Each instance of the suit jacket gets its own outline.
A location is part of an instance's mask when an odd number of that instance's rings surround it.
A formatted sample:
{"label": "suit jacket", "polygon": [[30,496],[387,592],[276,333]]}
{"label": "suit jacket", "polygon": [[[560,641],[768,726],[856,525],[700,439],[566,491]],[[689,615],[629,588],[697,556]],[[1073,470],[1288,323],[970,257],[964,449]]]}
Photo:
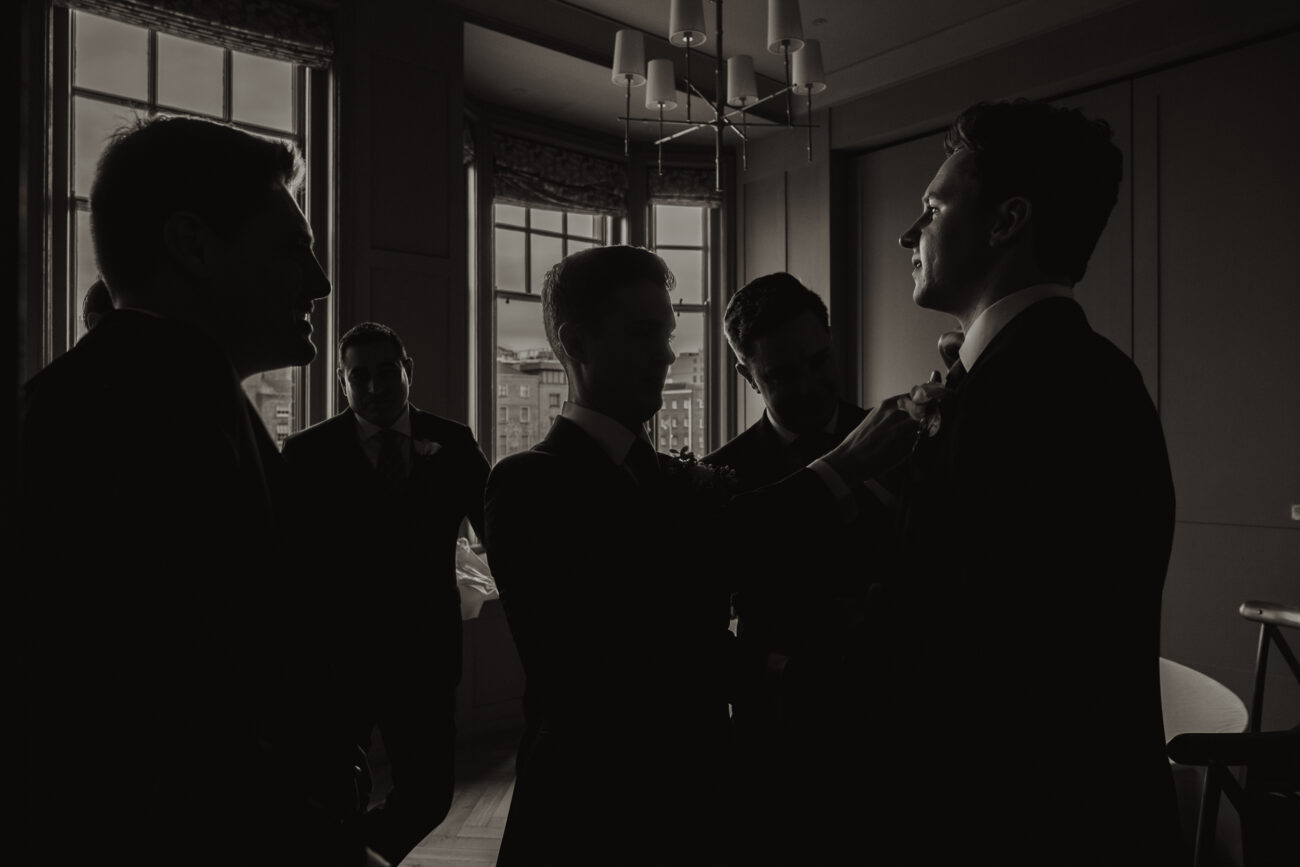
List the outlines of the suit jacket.
{"label": "suit jacket", "polygon": [[701,845],[721,848],[724,829],[719,807],[727,760],[726,654],[729,584],[747,568],[739,559],[744,534],[799,530],[804,514],[825,521],[834,504],[817,476],[807,471],[788,480],[774,498],[761,493],[734,503],[713,472],[660,455],[660,482],[642,487],[577,425],[560,417],[536,448],[500,461],[489,477],[486,500],[487,544],[491,564],[526,675],[526,734],[520,750],[519,775],[499,864],[573,862],[574,858],[660,864],[677,845],[662,829],[662,822],[686,823],[685,835],[710,837]]}
{"label": "suit jacket", "polygon": [[282,453],[322,511],[322,520],[340,528],[342,549],[334,567],[358,596],[366,599],[387,631],[385,642],[414,640],[418,647],[414,659],[394,653],[388,661],[395,666],[413,665],[442,684],[454,687],[460,678],[461,660],[459,593],[455,573],[456,545],[463,519],[468,518],[477,533],[483,534],[483,493],[490,467],[468,427],[410,406],[412,439],[439,444],[433,455],[414,455],[411,476],[405,488],[394,493],[363,452],[354,413],[350,408],[287,439]]}
{"label": "suit jacket", "polygon": [[[886,589],[888,638],[882,665],[889,701],[882,704],[882,750],[895,757],[883,800],[902,832],[945,827],[946,833],[908,837],[907,852],[920,863],[954,845],[964,852],[993,844],[1006,863],[1163,863],[1177,848],[1177,818],[1163,736],[1158,666],[1161,594],[1172,541],[1174,493],[1160,420],[1132,361],[1093,330],[1073,299],[1048,299],[1026,309],[997,335],[943,405],[938,435],[922,442],[906,464],[899,511],[900,569]],[[935,788],[935,780],[959,778],[962,797]]]}
{"label": "suit jacket", "polygon": [[[326,590],[300,595],[282,542],[297,538],[298,500],[280,456],[242,390],[238,376],[220,347],[194,326],[128,310],[111,312],[93,332],[26,384],[20,463],[21,536],[28,564],[21,590],[29,728],[34,847],[131,852],[136,863],[173,863],[180,845],[194,863],[279,862],[306,838],[323,842],[348,806],[313,786],[341,767],[350,776],[351,762],[324,693],[329,650],[297,627],[320,620],[330,601]],[[313,822],[312,798],[342,811]],[[258,799],[247,798],[249,779],[260,779]],[[152,813],[143,826],[139,810]]]}

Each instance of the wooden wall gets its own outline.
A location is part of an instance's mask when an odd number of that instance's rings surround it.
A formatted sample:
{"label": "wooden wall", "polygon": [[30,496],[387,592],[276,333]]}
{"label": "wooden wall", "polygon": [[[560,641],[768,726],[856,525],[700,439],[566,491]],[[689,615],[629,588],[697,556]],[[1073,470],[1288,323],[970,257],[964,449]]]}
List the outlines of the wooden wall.
{"label": "wooden wall", "polygon": [[[1164,593],[1162,654],[1216,677],[1248,701],[1257,627],[1237,616],[1237,605],[1250,598],[1300,604],[1300,525],[1290,517],[1291,504],[1300,502],[1300,382],[1294,374],[1295,327],[1300,321],[1300,295],[1292,249],[1300,231],[1300,214],[1288,205],[1300,191],[1300,169],[1289,149],[1300,134],[1292,85],[1300,79],[1300,34],[1292,33],[1057,100],[1110,121],[1125,157],[1125,179],[1113,214],[1076,294],[1096,329],[1134,358],[1162,415],[1178,499],[1175,545]],[[954,320],[912,305],[909,262],[895,240],[918,211],[919,195],[944,157],[937,133],[858,157],[860,344],[862,399],[872,403],[919,380],[938,361],[933,340]],[[1264,724],[1287,728],[1300,718],[1300,693],[1283,666],[1272,665]]]}

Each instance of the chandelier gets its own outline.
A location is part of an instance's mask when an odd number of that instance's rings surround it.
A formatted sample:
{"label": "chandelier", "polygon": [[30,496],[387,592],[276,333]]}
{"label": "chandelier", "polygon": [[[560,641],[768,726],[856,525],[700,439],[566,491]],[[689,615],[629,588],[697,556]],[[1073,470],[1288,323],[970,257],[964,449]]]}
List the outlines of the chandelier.
{"label": "chandelier", "polygon": [[[812,96],[826,88],[820,45],[817,39],[804,39],[797,0],[768,0],[767,51],[784,57],[785,87],[762,98],[758,96],[752,55],[739,54],[726,58],[725,104],[722,79],[723,39],[723,0],[715,0],[715,23],[716,57],[713,61],[714,95],[711,102],[692,82],[692,52],[707,41],[702,0],[672,0],[668,38],[671,44],[685,49],[686,120],[664,118],[664,112],[677,108],[677,92],[672,59],[656,58],[646,63],[643,36],[639,30],[623,29],[616,32],[612,82],[625,88],[625,113],[617,119],[624,121],[624,153],[629,153],[629,134],[631,122],[658,124],[657,154],[659,171],[662,175],[662,145],[700,130],[710,130],[714,137],[715,163],[715,189],[721,191],[721,159],[724,135],[729,131],[739,137],[743,170],[750,126],[777,126],[807,129],[807,157],[812,162]],[[749,119],[747,114],[757,107],[781,95],[785,97],[786,123]],[[647,84],[645,106],[658,117],[631,117],[631,89]],[[793,94],[803,94],[806,102],[806,121],[794,122]],[[692,119],[693,94],[712,116],[706,119]],[[664,133],[665,125],[682,128],[669,134]]]}

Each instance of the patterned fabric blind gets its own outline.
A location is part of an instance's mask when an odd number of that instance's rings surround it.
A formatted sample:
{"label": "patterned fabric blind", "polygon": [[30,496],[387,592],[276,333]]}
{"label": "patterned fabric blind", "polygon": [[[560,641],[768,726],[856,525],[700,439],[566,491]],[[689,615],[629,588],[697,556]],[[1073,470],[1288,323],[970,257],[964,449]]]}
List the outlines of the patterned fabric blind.
{"label": "patterned fabric blind", "polygon": [[325,4],[300,5],[282,0],[55,0],[62,5],[137,25],[227,48],[319,68],[329,66],[335,50],[334,14]]}
{"label": "patterned fabric blind", "polygon": [[586,211],[616,216],[625,214],[627,206],[627,171],[623,164],[497,132],[492,135],[494,195],[500,201],[526,206]]}
{"label": "patterned fabric blind", "polygon": [[665,166],[661,176],[655,166],[647,170],[647,189],[650,200],[657,204],[722,207],[722,193],[715,189],[716,181],[714,168],[690,168]]}

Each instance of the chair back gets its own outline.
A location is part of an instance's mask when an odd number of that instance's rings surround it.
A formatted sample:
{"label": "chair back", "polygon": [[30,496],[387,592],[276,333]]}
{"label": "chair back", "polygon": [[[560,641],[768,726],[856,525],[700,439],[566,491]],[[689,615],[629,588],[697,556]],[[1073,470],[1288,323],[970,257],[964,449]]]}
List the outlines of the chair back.
{"label": "chair back", "polygon": [[1252,733],[1261,731],[1265,683],[1270,644],[1274,645],[1288,665],[1298,684],[1300,684],[1300,663],[1282,633],[1281,629],[1300,629],[1300,609],[1276,603],[1251,600],[1240,604],[1239,614],[1247,619],[1261,624],[1257,652],[1249,716],[1248,731]]}

